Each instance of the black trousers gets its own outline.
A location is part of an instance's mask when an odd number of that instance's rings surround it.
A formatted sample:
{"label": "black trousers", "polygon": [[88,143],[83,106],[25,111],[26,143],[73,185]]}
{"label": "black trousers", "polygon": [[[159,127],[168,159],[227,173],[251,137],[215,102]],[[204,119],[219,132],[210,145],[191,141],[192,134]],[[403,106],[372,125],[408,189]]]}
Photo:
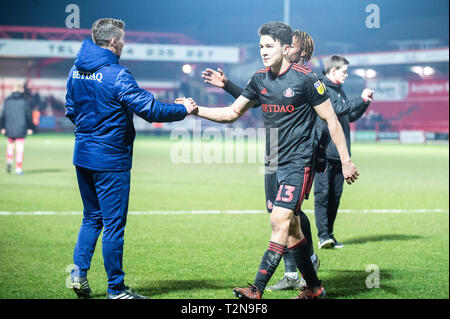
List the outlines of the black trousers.
{"label": "black trousers", "polygon": [[330,239],[333,234],[334,223],[336,218],[341,196],[343,191],[344,178],[342,172],[342,166],[340,161],[327,159],[326,169],[324,172],[315,174],[314,185],[314,207],[316,224],[319,240]]}

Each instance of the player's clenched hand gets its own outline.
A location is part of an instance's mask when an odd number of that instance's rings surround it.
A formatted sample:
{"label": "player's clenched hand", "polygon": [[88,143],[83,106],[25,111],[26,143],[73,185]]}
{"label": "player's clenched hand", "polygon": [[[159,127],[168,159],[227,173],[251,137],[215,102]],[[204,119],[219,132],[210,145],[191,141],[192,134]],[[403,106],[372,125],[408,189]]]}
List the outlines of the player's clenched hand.
{"label": "player's clenched hand", "polygon": [[346,181],[349,185],[356,181],[359,175],[359,172],[358,172],[356,167],[350,159],[349,161],[343,162],[342,165],[342,169],[343,175]]}
{"label": "player's clenched hand", "polygon": [[363,99],[368,101],[372,102],[373,98],[373,95],[374,91],[370,89],[366,88],[365,88],[362,93],[361,96]]}
{"label": "player's clenched hand", "polygon": [[[191,98],[179,98],[175,100],[176,103],[183,104],[186,108],[188,115],[194,115],[198,113],[198,106],[195,101]],[[179,102],[177,102],[177,100],[182,100]]]}
{"label": "player's clenched hand", "polygon": [[204,82],[215,86],[220,88],[224,88],[228,80],[224,73],[222,69],[218,68],[217,71],[213,70],[214,69],[207,68],[202,72],[202,76],[205,80]]}

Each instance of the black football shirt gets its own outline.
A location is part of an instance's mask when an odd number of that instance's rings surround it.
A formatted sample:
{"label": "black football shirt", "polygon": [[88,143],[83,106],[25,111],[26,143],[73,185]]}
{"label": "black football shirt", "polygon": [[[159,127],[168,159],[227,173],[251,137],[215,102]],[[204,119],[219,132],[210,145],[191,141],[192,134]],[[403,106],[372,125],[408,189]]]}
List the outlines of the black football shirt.
{"label": "black football shirt", "polygon": [[313,153],[314,129],[317,114],[313,108],[326,101],[329,97],[324,86],[317,76],[307,67],[292,62],[286,71],[276,75],[268,68],[260,70],[254,74],[242,93],[243,96],[251,100],[260,100],[263,116],[264,126],[266,130],[266,165],[274,165],[282,166],[291,164],[297,166],[311,166]]}

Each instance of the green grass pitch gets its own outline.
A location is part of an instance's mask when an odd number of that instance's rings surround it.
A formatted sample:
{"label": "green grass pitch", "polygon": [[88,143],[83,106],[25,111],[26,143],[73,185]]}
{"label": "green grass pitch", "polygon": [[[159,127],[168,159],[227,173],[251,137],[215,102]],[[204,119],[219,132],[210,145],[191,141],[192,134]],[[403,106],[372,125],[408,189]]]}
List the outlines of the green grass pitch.
{"label": "green grass pitch", "polygon": [[[340,250],[318,250],[312,197],[302,205],[310,219],[316,252],[321,260],[319,275],[327,291],[327,298],[357,299],[406,298],[449,298],[449,147],[444,145],[353,144],[352,148],[353,158],[360,172],[360,178],[355,185],[345,185],[335,231],[336,237],[346,245]],[[68,265],[72,264],[72,254],[81,220],[82,207],[72,162],[73,135],[41,135],[28,136],[25,147],[24,176],[8,175],[2,167],[0,176],[0,298],[75,298],[73,292],[65,286]],[[126,283],[138,292],[157,299],[216,299],[233,298],[232,287],[252,282],[270,237],[269,215],[264,213],[130,214],[125,234],[124,265]],[[151,212],[264,210],[264,189],[260,163],[209,164],[201,163],[172,163],[170,153],[177,141],[162,137],[138,136],[135,143],[129,212]],[[100,236],[88,276],[96,298],[105,298],[107,282],[102,260]],[[365,281],[374,273],[365,271],[370,264],[379,268],[379,288],[368,288]],[[263,298],[284,299],[297,295],[294,291],[281,292],[266,292]],[[273,284],[283,276],[284,267],[282,263],[268,284]],[[0,152],[4,156],[6,139],[1,137]],[[29,215],[17,212],[35,212]],[[52,212],[41,215],[36,212]]]}

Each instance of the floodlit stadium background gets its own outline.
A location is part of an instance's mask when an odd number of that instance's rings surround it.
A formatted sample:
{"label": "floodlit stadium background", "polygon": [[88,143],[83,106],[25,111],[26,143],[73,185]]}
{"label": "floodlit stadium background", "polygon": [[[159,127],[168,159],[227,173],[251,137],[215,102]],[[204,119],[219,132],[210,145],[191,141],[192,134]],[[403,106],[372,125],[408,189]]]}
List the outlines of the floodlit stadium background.
{"label": "floodlit stadium background", "polygon": [[[170,101],[179,96],[192,96],[200,105],[227,106],[234,100],[221,90],[204,84],[200,74],[205,67],[222,68],[230,79],[243,86],[254,72],[263,66],[259,56],[257,28],[265,22],[276,20],[288,22],[293,28],[308,32],[315,40],[315,53],[308,66],[321,75],[323,59],[332,54],[344,55],[350,62],[349,76],[343,87],[349,97],[358,96],[365,86],[375,90],[374,101],[361,119],[352,124],[352,156],[361,173],[357,184],[345,187],[336,226],[345,249],[317,252],[321,260],[320,276],[326,285],[328,298],[448,298],[449,255],[448,251],[449,177],[448,173],[449,95],[448,0],[367,0],[251,0],[205,1],[201,0],[77,1],[2,1],[0,13],[0,109],[15,83],[26,81],[33,104],[37,132],[25,141],[24,177],[6,173],[2,166],[7,139],[0,137],[0,298],[75,298],[73,292],[64,286],[82,215],[82,206],[72,162],[73,126],[64,116],[65,85],[68,73],[82,40],[89,37],[91,24],[100,17],[114,17],[126,22],[126,42],[121,62],[130,69],[140,86],[151,91],[159,100]],[[127,283],[141,293],[159,299],[232,299],[231,288],[252,280],[270,234],[269,219],[265,213],[263,164],[260,156],[265,148],[257,130],[262,127],[260,109],[253,109],[230,127],[192,118],[176,123],[147,123],[135,117],[137,132],[131,183],[130,212],[127,224],[124,263]],[[99,241],[89,275],[96,298],[105,298],[106,280]],[[379,265],[381,289],[369,289],[366,284],[367,265]],[[313,210],[314,202],[312,197],[303,206],[310,219],[313,237],[317,239]],[[235,134],[242,133],[249,139],[235,145],[226,139],[226,128]],[[291,291],[268,294],[263,298],[286,299],[296,295]],[[282,277],[282,265],[272,279],[272,285]],[[227,162],[227,152],[229,145],[236,156]],[[187,158],[177,155],[187,150]]]}

